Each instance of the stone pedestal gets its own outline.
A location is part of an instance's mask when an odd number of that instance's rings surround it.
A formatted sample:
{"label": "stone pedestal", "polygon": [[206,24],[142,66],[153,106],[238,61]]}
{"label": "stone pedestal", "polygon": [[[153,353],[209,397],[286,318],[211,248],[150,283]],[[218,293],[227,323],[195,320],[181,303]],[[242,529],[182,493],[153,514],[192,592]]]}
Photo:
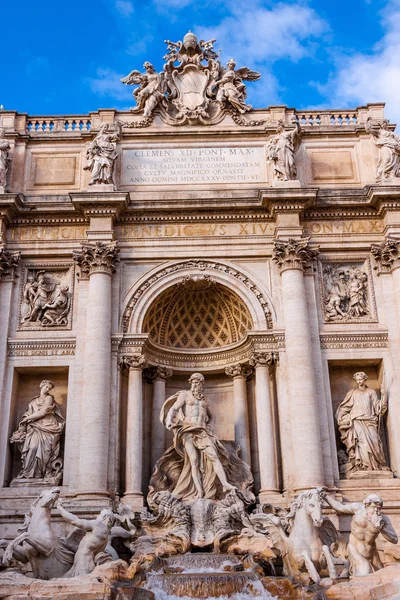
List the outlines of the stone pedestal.
{"label": "stone pedestal", "polygon": [[108,454],[110,406],[111,338],[111,279],[118,252],[115,243],[108,244],[98,243],[83,246],[82,252],[74,253],[74,257],[81,269],[81,277],[90,277],[88,293],[83,374],[83,385],[81,419],[80,450],[78,493],[85,495],[108,495],[107,487],[108,479]]}

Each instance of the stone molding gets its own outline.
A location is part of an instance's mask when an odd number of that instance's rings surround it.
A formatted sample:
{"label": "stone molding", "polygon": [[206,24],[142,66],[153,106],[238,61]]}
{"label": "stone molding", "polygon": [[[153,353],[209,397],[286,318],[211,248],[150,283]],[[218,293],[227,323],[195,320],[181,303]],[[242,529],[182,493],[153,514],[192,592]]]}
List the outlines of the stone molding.
{"label": "stone molding", "polygon": [[389,345],[388,334],[384,332],[385,333],[360,333],[362,334],[352,333],[322,334],[320,336],[320,346],[322,350],[355,348],[387,348]]}
{"label": "stone molding", "polygon": [[143,370],[147,367],[146,356],[139,354],[134,355],[129,356],[125,355],[120,357],[118,361],[119,368],[122,370],[126,369],[130,370],[137,369]]}
{"label": "stone molding", "polygon": [[58,340],[53,337],[52,341],[39,340],[31,341],[9,341],[7,345],[7,356],[10,358],[15,358],[27,356],[75,356],[76,343],[75,340]]}
{"label": "stone molding", "polygon": [[250,365],[254,366],[256,368],[259,366],[264,366],[273,367],[278,364],[279,356],[276,352],[254,352],[251,356],[249,361]]}
{"label": "stone molding", "polygon": [[5,244],[0,244],[0,281],[3,280],[13,281],[15,278],[21,255],[21,252],[11,252],[7,250]]}
{"label": "stone molding", "polygon": [[374,257],[377,264],[376,268],[378,276],[384,273],[392,273],[395,269],[400,267],[400,240],[387,236],[384,242],[377,244],[371,244],[371,252]]}
{"label": "stone molding", "polygon": [[[133,294],[124,311],[122,319],[122,330],[124,334],[128,331],[131,318],[134,309],[137,304],[146,291],[156,284],[164,279],[169,280],[175,274],[187,270],[194,271],[198,270],[203,272],[208,271],[217,273],[220,272],[224,273],[244,284],[256,298],[262,309],[266,319],[268,329],[272,329],[273,323],[269,302],[265,296],[259,288],[249,277],[233,266],[209,260],[196,259],[168,265],[146,279],[134,290]],[[221,281],[222,285],[228,285],[226,281]],[[178,282],[174,281],[170,285]]]}
{"label": "stone molding", "polygon": [[120,251],[117,247],[117,242],[107,243],[97,241],[93,243],[82,244],[82,248],[81,251],[73,251],[73,258],[79,267],[80,267],[82,279],[87,278],[94,273],[104,273],[111,276],[116,270],[115,266],[119,259],[118,255]]}
{"label": "stone molding", "polygon": [[230,366],[225,368],[225,374],[234,379],[238,377],[244,378],[246,379],[253,373],[253,369],[250,365],[244,364],[238,363],[238,364]]}
{"label": "stone molding", "polygon": [[279,240],[274,240],[273,256],[272,260],[277,263],[281,273],[290,269],[298,269],[304,271],[309,270],[319,254],[319,247],[312,249],[309,245],[310,237],[309,237],[296,240],[290,237],[287,241]]}

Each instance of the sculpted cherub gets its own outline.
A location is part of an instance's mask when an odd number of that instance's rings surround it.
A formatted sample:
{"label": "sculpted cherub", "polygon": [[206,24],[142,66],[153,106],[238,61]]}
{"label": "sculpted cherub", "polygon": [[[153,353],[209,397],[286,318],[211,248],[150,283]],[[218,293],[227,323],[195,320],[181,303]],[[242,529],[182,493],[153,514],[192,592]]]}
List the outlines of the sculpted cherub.
{"label": "sculpted cherub", "polygon": [[223,105],[227,103],[242,114],[251,110],[252,105],[244,103],[247,96],[246,87],[242,80],[253,81],[257,81],[261,75],[259,72],[253,71],[245,67],[235,70],[236,62],[231,58],[227,63],[226,68],[221,66],[220,74],[220,78],[214,82],[214,89],[217,89],[216,101]]}
{"label": "sculpted cherub", "polygon": [[156,107],[163,98],[166,91],[166,84],[164,72],[157,73],[152,64],[146,61],[143,66],[146,72],[142,73],[137,70],[132,70],[126,77],[121,79],[121,82],[127,85],[139,85],[139,87],[133,91],[133,96],[137,102],[137,106],[130,109],[133,112],[143,112],[145,118],[150,117]]}

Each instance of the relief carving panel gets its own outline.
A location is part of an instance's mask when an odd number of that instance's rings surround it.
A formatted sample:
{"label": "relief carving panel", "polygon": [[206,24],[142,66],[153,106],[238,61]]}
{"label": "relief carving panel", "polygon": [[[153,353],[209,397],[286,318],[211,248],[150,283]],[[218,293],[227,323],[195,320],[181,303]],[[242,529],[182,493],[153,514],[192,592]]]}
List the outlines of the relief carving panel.
{"label": "relief carving panel", "polygon": [[24,270],[21,292],[19,322],[19,329],[41,330],[45,328],[60,329],[70,329],[72,317],[73,275],[74,270],[72,266],[67,267],[44,265],[40,267],[27,266]]}
{"label": "relief carving panel", "polygon": [[361,259],[350,262],[336,261],[320,263],[320,278],[323,320],[328,323],[359,322],[373,322],[377,320],[376,307],[372,283],[370,261]]}

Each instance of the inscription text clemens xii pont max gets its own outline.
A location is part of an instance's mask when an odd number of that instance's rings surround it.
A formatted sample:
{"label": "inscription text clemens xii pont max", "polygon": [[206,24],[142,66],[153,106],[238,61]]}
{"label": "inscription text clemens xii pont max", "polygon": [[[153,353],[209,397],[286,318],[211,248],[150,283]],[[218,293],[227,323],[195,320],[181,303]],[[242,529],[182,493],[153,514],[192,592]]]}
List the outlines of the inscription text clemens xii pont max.
{"label": "inscription text clemens xii pont max", "polygon": [[144,185],[206,183],[212,182],[217,183],[242,182],[253,183],[266,181],[266,163],[264,147],[260,146],[254,147],[163,148],[145,149],[127,149],[123,151],[122,160],[122,185]]}

